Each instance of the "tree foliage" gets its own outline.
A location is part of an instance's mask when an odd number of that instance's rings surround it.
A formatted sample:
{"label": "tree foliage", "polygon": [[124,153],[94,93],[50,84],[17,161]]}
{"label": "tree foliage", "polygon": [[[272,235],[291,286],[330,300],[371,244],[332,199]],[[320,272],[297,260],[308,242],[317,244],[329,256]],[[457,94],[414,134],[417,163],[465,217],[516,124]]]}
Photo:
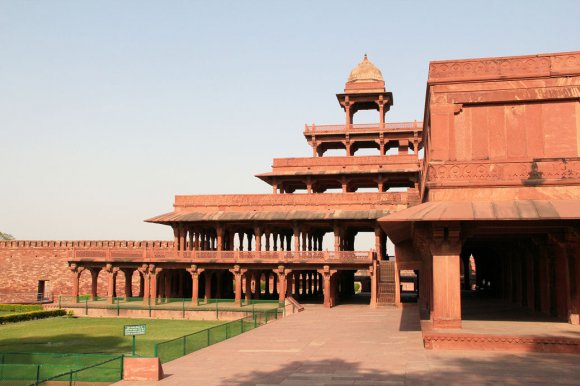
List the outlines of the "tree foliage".
{"label": "tree foliage", "polygon": [[14,240],[14,237],[12,235],[5,233],[0,232],[0,240]]}

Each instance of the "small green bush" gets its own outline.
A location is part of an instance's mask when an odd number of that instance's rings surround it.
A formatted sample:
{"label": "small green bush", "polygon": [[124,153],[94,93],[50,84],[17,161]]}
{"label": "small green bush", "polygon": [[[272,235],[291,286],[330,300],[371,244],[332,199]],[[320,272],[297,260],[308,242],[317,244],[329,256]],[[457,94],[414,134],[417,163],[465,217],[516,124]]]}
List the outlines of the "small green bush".
{"label": "small green bush", "polygon": [[34,311],[38,311],[42,310],[42,306],[41,305],[31,304],[33,305],[27,304],[0,304],[0,312],[12,312],[17,313]]}
{"label": "small green bush", "polygon": [[1,316],[0,317],[0,324],[12,323],[17,322],[46,318],[66,315],[66,311],[61,309],[55,310],[47,310],[26,312]]}

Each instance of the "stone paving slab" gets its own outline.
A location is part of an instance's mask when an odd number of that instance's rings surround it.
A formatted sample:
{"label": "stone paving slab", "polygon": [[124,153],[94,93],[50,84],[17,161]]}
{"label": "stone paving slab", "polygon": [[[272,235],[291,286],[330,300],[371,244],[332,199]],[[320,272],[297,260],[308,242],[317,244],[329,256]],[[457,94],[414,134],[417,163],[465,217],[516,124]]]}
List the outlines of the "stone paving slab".
{"label": "stone paving slab", "polygon": [[574,355],[460,351],[430,351],[423,348],[417,307],[371,309],[367,306],[346,305],[328,309],[313,307],[293,315],[163,365],[167,377],[158,382],[119,382],[122,386],[176,385],[406,385],[580,385],[580,357]]}

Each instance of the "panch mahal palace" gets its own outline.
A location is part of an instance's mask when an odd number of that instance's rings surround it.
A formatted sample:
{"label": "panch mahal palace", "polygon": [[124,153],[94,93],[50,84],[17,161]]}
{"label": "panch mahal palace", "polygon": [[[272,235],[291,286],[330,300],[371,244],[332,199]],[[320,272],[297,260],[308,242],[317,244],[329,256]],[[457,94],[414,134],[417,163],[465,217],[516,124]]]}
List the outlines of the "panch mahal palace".
{"label": "panch mahal palace", "polygon": [[[74,295],[143,297],[144,301],[159,298],[230,298],[239,304],[245,299],[313,299],[329,307],[354,298],[356,281],[372,307],[382,304],[397,304],[410,297],[418,302],[422,317],[438,328],[462,328],[462,305],[469,292],[484,292],[511,305],[578,325],[580,302],[580,51],[526,56],[440,61],[430,62],[423,121],[393,123],[385,118],[394,101],[379,70],[366,57],[351,71],[342,93],[335,95],[346,116],[343,123],[334,125],[306,125],[303,133],[312,151],[312,158],[274,158],[271,171],[256,176],[272,187],[272,194],[176,196],[172,211],[145,220],[173,228],[173,241],[0,241],[0,291],[5,296],[29,293]],[[363,251],[355,250],[355,238],[363,232],[374,234],[374,249]],[[372,124],[354,124],[357,111],[375,110],[379,120]],[[386,254],[387,237],[395,244],[394,257]],[[365,155],[373,148],[377,155]]]}

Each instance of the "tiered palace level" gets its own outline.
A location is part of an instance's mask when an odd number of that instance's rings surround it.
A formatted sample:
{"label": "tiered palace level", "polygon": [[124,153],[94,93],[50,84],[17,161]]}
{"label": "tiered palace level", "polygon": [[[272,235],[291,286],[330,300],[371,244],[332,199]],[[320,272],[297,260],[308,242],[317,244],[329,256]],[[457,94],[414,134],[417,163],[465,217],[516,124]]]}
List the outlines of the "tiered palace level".
{"label": "tiered palace level", "polygon": [[[384,117],[392,103],[392,94],[386,91],[381,73],[366,57],[352,72],[343,93],[336,96],[346,113],[345,125],[306,127],[304,134],[314,153],[312,158],[274,159],[272,171],[257,176],[274,187],[272,194],[240,195],[175,196],[174,211],[146,220],[172,226],[175,237],[172,250],[149,248],[136,249],[130,252],[117,249],[76,248],[70,262],[73,269],[103,270],[114,276],[114,270],[141,272],[144,289],[139,291],[145,298],[177,296],[194,298],[232,296],[238,302],[243,298],[257,298],[262,297],[260,282],[273,283],[272,294],[282,300],[289,295],[301,297],[323,294],[325,304],[330,307],[339,299],[353,295],[355,271],[367,272],[370,277],[371,304],[376,304],[378,296],[377,272],[381,260],[386,260],[386,236],[377,224],[376,219],[419,202],[418,185],[420,174],[418,151],[422,145],[422,127],[420,122],[402,123],[385,123]],[[376,236],[375,250],[354,251],[355,237],[360,232],[373,232]],[[351,122],[357,111],[370,109],[379,111],[379,122],[375,124],[355,125]],[[377,148],[377,156],[356,156],[357,149]],[[326,149],[345,149],[345,156],[323,157]],[[325,234],[332,234],[334,241],[330,249],[322,247]],[[394,281],[389,288],[392,302],[395,298]],[[107,295],[115,296],[113,282]],[[375,191],[356,192],[362,188]],[[391,192],[390,188],[407,188]],[[306,194],[290,194],[300,190]],[[330,188],[338,191],[325,194]]]}

